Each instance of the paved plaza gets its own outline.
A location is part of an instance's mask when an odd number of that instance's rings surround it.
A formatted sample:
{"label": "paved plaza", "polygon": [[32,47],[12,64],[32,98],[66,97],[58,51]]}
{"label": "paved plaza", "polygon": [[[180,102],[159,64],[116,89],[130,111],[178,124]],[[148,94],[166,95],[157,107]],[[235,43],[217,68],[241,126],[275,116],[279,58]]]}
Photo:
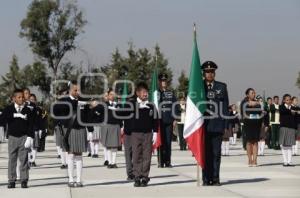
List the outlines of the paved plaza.
{"label": "paved plaza", "polygon": [[173,143],[173,152],[172,154],[173,168],[165,168],[161,169],[157,168],[156,156],[153,157],[151,170],[150,172],[151,180],[148,187],[134,188],[132,182],[126,181],[125,161],[123,151],[118,152],[118,169],[108,169],[102,165],[103,161],[102,154],[98,159],[84,157],[83,181],[85,183],[83,188],[72,188],[67,187],[67,170],[60,170],[60,162],[57,158],[55,144],[52,137],[48,137],[46,148],[46,152],[39,153],[36,161],[37,167],[31,169],[30,174],[29,189],[21,189],[18,183],[16,189],[7,189],[7,143],[0,144],[0,194],[1,198],[70,198],[111,198],[116,197],[120,198],[163,197],[165,198],[170,197],[247,197],[300,197],[300,156],[293,157],[293,163],[297,166],[293,167],[283,167],[281,152],[267,149],[265,156],[259,157],[258,161],[259,167],[247,167],[247,156],[240,143],[231,147],[230,157],[222,157],[221,172],[221,178],[222,186],[218,187],[197,187],[197,170],[194,159],[189,151],[180,151],[177,143]]}

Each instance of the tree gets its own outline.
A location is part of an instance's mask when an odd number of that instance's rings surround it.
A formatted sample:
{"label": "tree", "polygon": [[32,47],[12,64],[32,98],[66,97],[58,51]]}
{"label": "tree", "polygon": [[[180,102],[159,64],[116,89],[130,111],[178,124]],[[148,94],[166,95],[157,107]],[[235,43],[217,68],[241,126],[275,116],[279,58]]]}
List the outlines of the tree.
{"label": "tree", "polygon": [[39,61],[35,61],[32,65],[27,65],[24,67],[23,72],[24,80],[27,82],[28,86],[37,86],[39,90],[43,95],[43,99],[45,99],[49,97],[50,93],[51,77],[49,77],[47,73],[47,69],[46,65]]}
{"label": "tree", "polygon": [[[168,61],[161,52],[158,45],[155,46],[153,55],[147,48],[134,49],[135,48],[132,42],[129,42],[129,47],[127,51],[127,56],[122,56],[117,48],[112,54],[112,57],[110,63],[101,68],[101,71],[107,75],[110,86],[117,80],[126,78],[134,83],[144,81],[150,84],[150,80],[153,69],[157,66],[159,72],[164,72],[168,74],[170,82],[172,82],[172,72],[168,65]],[[125,78],[124,73],[128,73]],[[120,87],[124,87],[121,84]],[[123,71],[126,70],[126,72]]]}
{"label": "tree", "polygon": [[176,89],[176,94],[178,98],[182,97],[186,97],[188,92],[188,85],[189,81],[184,72],[183,70],[181,73],[181,74],[178,79],[178,83],[179,83]]}
{"label": "tree", "polygon": [[300,90],[300,73],[299,71],[299,75],[297,79],[296,85]]}
{"label": "tree", "polygon": [[153,68],[154,68],[156,64],[158,68],[158,74],[162,73],[166,73],[168,76],[168,81],[170,85],[172,83],[173,75],[171,68],[168,67],[168,61],[165,57],[163,53],[162,53],[158,44],[157,43],[154,49],[154,55],[152,59],[151,66]]}
{"label": "tree", "polygon": [[2,80],[3,82],[1,85],[1,91],[4,95],[8,97],[12,95],[13,91],[16,89],[21,89],[27,86],[28,84],[25,79],[24,81],[23,75],[24,76],[21,71],[18,63],[18,59],[16,55],[13,55],[12,58],[11,63],[10,61],[9,72],[4,76],[2,76]]}
{"label": "tree", "polygon": [[87,23],[83,16],[82,11],[78,9],[76,4],[74,1],[46,0],[33,0],[29,7],[26,18],[22,19],[21,26],[20,37],[24,37],[29,41],[29,45],[33,53],[37,55],[42,60],[48,62],[48,67],[52,69],[54,75],[54,79],[56,79],[59,66],[66,53],[77,48],[75,41],[79,34],[83,33],[83,26]]}

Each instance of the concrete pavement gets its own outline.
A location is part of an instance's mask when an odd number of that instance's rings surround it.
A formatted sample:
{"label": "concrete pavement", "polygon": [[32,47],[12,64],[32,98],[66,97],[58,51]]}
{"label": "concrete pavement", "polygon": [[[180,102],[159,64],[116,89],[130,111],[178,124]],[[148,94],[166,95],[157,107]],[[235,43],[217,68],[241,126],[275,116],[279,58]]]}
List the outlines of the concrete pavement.
{"label": "concrete pavement", "polygon": [[300,197],[300,156],[293,157],[293,163],[297,166],[293,167],[283,167],[281,152],[267,149],[265,156],[259,157],[258,161],[259,167],[247,167],[247,156],[240,143],[231,147],[230,156],[226,157],[222,157],[221,172],[221,178],[222,186],[218,187],[197,187],[196,182],[196,176],[197,170],[194,159],[191,155],[190,151],[180,151],[176,143],[173,144],[173,148],[172,159],[174,167],[161,169],[157,168],[156,155],[152,159],[152,165],[150,173],[151,179],[148,187],[144,188],[134,188],[132,182],[127,182],[126,177],[124,153],[120,151],[117,158],[119,169],[108,169],[102,165],[103,161],[102,155],[97,159],[84,157],[83,181],[85,188],[68,188],[66,184],[67,182],[67,170],[60,170],[60,161],[56,157],[56,151],[55,144],[52,137],[48,137],[46,148],[46,152],[39,153],[36,162],[38,166],[30,170],[29,189],[21,189],[19,183],[16,189],[7,189],[7,143],[0,144],[0,194],[1,198],[29,197],[36,198],[61,198],[106,197],[110,198],[117,197],[127,198],[132,197],[165,197],[230,197]]}

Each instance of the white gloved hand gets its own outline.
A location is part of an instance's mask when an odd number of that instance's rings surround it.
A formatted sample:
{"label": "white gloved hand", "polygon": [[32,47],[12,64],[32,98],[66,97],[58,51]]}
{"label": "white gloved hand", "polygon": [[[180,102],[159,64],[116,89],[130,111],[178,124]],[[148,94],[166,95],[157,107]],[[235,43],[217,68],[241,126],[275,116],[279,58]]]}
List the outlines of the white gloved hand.
{"label": "white gloved hand", "polygon": [[39,130],[39,138],[43,137],[42,136],[42,130]]}
{"label": "white gloved hand", "polygon": [[27,120],[27,114],[24,115],[20,113],[14,113],[13,116],[15,118],[20,118],[26,120]]}
{"label": "white gloved hand", "polygon": [[85,101],[78,101],[78,106],[85,106],[83,105],[89,104]]}
{"label": "white gloved hand", "polygon": [[152,144],[154,145],[156,143],[157,139],[157,132],[155,132],[153,133]]}
{"label": "white gloved hand", "polygon": [[24,145],[26,149],[27,148],[30,148],[32,146],[33,140],[31,137],[27,137],[27,138]]}
{"label": "white gloved hand", "polygon": [[94,133],[90,132],[88,134],[88,140],[91,141],[93,140],[93,134]]}

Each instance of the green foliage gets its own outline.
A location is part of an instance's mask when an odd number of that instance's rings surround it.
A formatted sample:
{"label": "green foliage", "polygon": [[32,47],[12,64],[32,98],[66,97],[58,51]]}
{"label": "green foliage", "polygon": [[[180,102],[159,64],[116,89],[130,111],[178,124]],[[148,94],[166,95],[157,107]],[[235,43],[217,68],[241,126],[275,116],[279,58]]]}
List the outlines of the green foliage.
{"label": "green foliage", "polygon": [[87,21],[83,19],[82,11],[78,10],[77,6],[75,2],[66,0],[62,2],[59,0],[33,0],[29,7],[26,17],[22,20],[21,25],[20,37],[25,37],[28,41],[33,53],[37,55],[41,60],[46,61],[56,77],[59,65],[65,54],[70,51],[76,49],[76,45],[75,40],[78,35],[83,32],[83,28]]}
{"label": "green foliage", "polygon": [[23,73],[20,69],[18,62],[18,59],[16,55],[13,55],[10,64],[8,73],[6,75],[2,76],[2,83],[0,86],[1,91],[0,98],[0,105],[4,106],[5,105],[7,104],[9,100],[12,95],[13,91],[18,88],[19,89],[23,88],[27,86],[27,82],[23,79]]}
{"label": "green foliage", "polygon": [[184,97],[186,97],[188,92],[188,85],[189,81],[184,72],[183,70],[181,73],[181,74],[178,79],[178,83],[179,83],[176,89],[176,92],[177,98]]}
{"label": "green foliage", "polygon": [[165,58],[163,52],[162,54],[158,45],[155,46],[153,55],[148,48],[135,49],[134,45],[130,41],[129,46],[127,52],[127,56],[122,56],[117,48],[112,54],[111,62],[100,69],[107,75],[108,79],[109,86],[112,86],[116,80],[125,79],[131,80],[135,83],[142,81],[146,82],[149,84],[151,79],[151,75],[156,65],[159,73],[164,72],[168,74],[170,82],[172,82],[172,77],[173,77],[171,69],[168,66],[168,60]]}

